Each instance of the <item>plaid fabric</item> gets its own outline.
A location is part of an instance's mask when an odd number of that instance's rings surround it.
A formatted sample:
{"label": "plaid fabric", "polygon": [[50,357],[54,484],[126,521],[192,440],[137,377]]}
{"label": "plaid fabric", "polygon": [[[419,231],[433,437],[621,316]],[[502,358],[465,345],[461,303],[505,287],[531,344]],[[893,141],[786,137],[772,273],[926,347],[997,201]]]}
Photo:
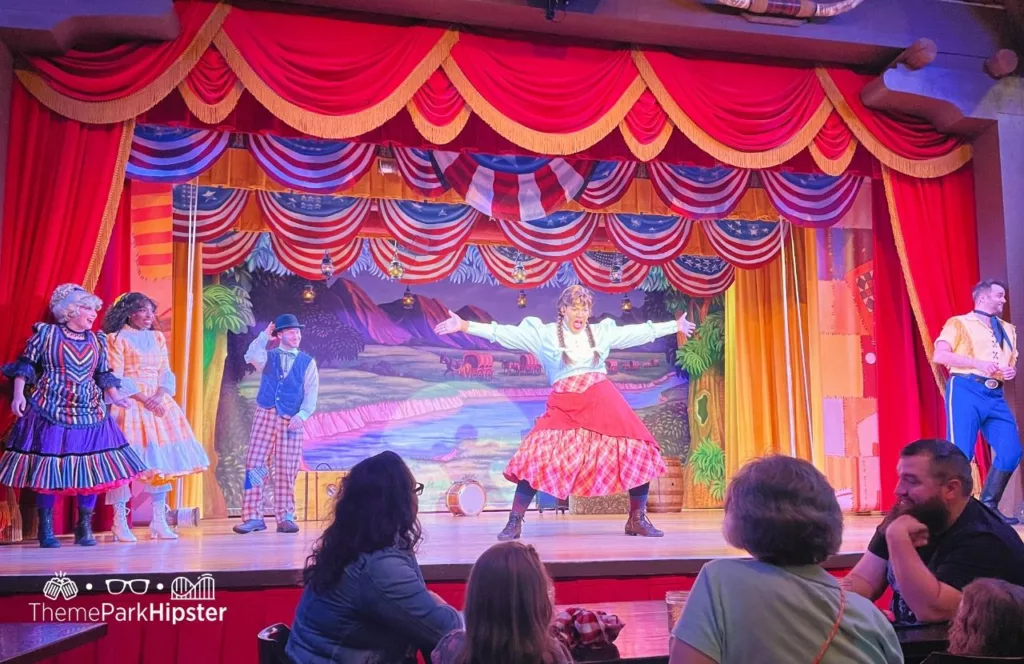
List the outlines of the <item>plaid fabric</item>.
{"label": "plaid fabric", "polygon": [[563,643],[570,650],[580,647],[587,648],[599,648],[611,645],[625,626],[624,622],[616,615],[607,613],[603,611],[594,611],[575,607],[571,607],[559,613],[555,618],[553,624],[553,629],[556,635]]}
{"label": "plaid fabric", "polygon": [[276,410],[257,408],[254,416],[247,455],[242,514],[243,520],[262,519],[262,490],[269,473],[268,465],[272,456],[274,465],[274,499],[275,511],[278,521],[295,519],[294,486],[300,462],[304,430],[288,431],[289,419],[278,416]]}
{"label": "plaid fabric", "polygon": [[[657,443],[635,438],[611,436],[586,428],[585,421],[583,427],[572,429],[554,429],[537,426],[529,433],[506,467],[503,475],[511,482],[526,480],[537,490],[564,498],[571,496],[602,496],[623,492],[646,483],[668,471]],[[588,373],[566,378],[554,384],[554,392],[579,394],[608,379],[603,373]],[[621,403],[609,404],[605,410],[627,408],[619,392],[599,390],[604,399],[618,399]]]}

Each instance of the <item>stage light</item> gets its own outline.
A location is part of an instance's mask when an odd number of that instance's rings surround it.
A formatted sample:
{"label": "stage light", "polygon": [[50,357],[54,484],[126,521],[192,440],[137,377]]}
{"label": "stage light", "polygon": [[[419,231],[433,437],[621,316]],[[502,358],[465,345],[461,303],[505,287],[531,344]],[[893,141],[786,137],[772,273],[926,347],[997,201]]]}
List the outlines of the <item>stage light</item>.
{"label": "stage light", "polygon": [[322,258],[320,269],[321,273],[325,279],[330,279],[333,275],[335,270],[333,261],[328,251],[325,250],[323,260]]}
{"label": "stage light", "polygon": [[525,308],[527,305],[527,298],[526,294],[524,290],[520,290],[517,298],[516,303],[518,308]]}
{"label": "stage light", "polygon": [[621,308],[622,312],[629,312],[633,310],[633,305],[628,296],[628,294],[624,294],[623,299],[621,304]]}
{"label": "stage light", "polygon": [[400,279],[404,276],[405,270],[397,254],[396,254],[389,265],[388,270],[388,274],[391,278],[396,280]]}
{"label": "stage light", "polygon": [[403,309],[408,310],[414,309],[413,308],[415,300],[410,287],[407,287],[404,294],[402,299],[402,303]]}
{"label": "stage light", "polygon": [[310,304],[314,302],[316,298],[316,294],[312,285],[313,284],[307,284],[304,288],[301,294],[301,299],[304,304]]}
{"label": "stage light", "polygon": [[527,277],[525,269],[521,262],[517,262],[517,263],[511,274],[513,282],[517,284],[521,284],[525,282]]}

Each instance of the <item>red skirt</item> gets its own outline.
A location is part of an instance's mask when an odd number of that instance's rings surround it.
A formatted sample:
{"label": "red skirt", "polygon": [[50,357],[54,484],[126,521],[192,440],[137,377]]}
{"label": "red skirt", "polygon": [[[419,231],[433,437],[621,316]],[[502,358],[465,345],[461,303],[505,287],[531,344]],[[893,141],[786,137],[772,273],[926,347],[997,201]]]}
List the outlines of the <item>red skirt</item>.
{"label": "red skirt", "polygon": [[667,471],[659,446],[647,428],[603,373],[586,373],[557,382],[548,400],[546,412],[539,418],[503,472],[510,482],[525,480],[534,488],[561,498],[571,496],[599,496],[620,493],[649,482]]}

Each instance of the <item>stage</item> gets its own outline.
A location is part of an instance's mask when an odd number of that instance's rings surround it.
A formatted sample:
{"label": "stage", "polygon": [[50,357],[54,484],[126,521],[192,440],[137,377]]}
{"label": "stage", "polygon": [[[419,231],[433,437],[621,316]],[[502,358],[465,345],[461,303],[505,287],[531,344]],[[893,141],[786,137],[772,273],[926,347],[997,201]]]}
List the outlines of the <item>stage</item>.
{"label": "stage", "polygon": [[[274,519],[268,519],[268,531],[241,536],[230,531],[237,519],[203,520],[198,528],[181,529],[179,541],[149,540],[147,528],[135,528],[138,544],[113,543],[109,533],[98,534],[99,546],[88,548],[73,546],[71,537],[62,538],[63,548],[42,551],[34,540],[0,548],[4,563],[0,576],[0,593],[38,593],[58,569],[80,583],[92,581],[98,588],[109,575],[145,577],[168,588],[174,576],[212,573],[218,588],[245,589],[298,586],[304,562],[321,530],[317,522],[300,523],[301,532],[293,535],[275,533]],[[721,533],[722,511],[698,510],[667,514],[651,514],[652,521],[667,534],[662,538],[627,537],[623,533],[624,515],[580,515],[528,512],[522,541],[535,545],[555,581],[611,579],[630,579],[643,585],[643,581],[659,577],[694,577],[707,560],[743,555],[726,544]],[[424,536],[417,555],[426,580],[431,583],[465,583],[474,560],[492,544],[507,518],[507,512],[493,512],[474,517],[456,517],[445,512],[420,515]],[[851,568],[864,551],[880,516],[847,516],[843,544],[839,553],[827,565],[835,570]]]}

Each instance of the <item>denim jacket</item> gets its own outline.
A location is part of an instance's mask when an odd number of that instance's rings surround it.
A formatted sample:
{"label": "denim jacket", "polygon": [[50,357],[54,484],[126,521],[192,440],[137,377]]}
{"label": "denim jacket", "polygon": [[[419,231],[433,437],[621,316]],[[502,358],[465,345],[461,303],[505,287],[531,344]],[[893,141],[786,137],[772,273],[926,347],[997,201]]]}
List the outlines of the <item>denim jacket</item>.
{"label": "denim jacket", "polygon": [[420,651],[430,652],[446,633],[463,625],[460,614],[450,606],[440,604],[428,593],[421,571],[413,554],[393,546],[375,552],[362,555],[347,567],[338,583],[326,593],[318,593],[311,587],[305,587],[297,608],[286,650],[292,662],[334,664],[403,664]]}

